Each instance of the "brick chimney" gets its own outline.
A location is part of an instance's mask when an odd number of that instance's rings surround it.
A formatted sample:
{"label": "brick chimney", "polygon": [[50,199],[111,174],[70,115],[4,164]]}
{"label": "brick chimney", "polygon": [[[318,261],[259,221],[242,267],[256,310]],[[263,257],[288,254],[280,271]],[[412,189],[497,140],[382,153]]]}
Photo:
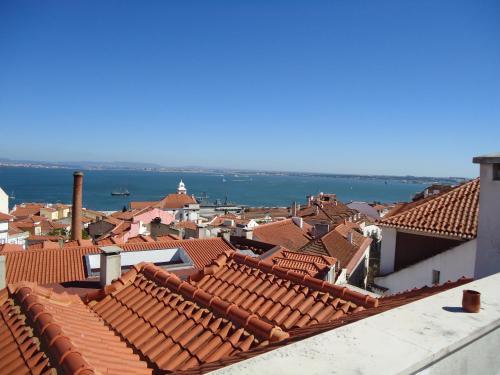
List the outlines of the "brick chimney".
{"label": "brick chimney", "polygon": [[114,244],[110,246],[106,246],[100,247],[101,252],[100,257],[100,282],[101,286],[110,285],[112,281],[120,277],[121,275],[121,254],[122,249]]}
{"label": "brick chimney", "polygon": [[77,171],[72,175],[74,176],[73,191],[72,215],[71,238],[73,240],[82,240],[82,220],[81,222],[82,214],[82,200],[83,178],[83,174],[81,171]]}

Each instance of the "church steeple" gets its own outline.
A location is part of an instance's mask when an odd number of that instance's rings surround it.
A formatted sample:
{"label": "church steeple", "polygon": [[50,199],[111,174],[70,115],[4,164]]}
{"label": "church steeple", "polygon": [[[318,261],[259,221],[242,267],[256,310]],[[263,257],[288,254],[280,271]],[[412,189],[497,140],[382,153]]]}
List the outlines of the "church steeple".
{"label": "church steeple", "polygon": [[181,178],[177,190],[178,195],[179,194],[186,194],[187,192],[187,190],[184,183]]}

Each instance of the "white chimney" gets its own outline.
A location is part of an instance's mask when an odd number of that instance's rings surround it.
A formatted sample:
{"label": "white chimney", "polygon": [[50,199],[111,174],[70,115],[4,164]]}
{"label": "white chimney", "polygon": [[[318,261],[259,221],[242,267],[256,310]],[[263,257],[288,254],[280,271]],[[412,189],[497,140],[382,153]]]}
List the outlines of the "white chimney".
{"label": "white chimney", "polygon": [[244,231],[246,240],[247,239],[252,240],[253,238],[253,229],[249,228],[245,228]]}
{"label": "white chimney", "polygon": [[230,238],[231,234],[230,230],[226,229],[223,229],[219,232],[221,233],[223,238],[224,238],[225,241],[229,243],[230,242]]}
{"label": "white chimney", "polygon": [[235,225],[235,221],[232,219],[225,219],[223,223],[225,227],[226,226],[229,227],[234,227]]}
{"label": "white chimney", "polygon": [[303,229],[303,218],[295,216],[293,217],[292,218],[293,223],[299,227],[299,228]]}
{"label": "white chimney", "polygon": [[480,164],[480,182],[479,215],[476,257],[474,277],[479,278],[494,274],[500,271],[500,153],[482,156],[472,158],[474,163]]}
{"label": "white chimney", "polygon": [[197,238],[205,238],[206,236],[205,230],[205,226],[200,224],[198,224],[197,227]]}
{"label": "white chimney", "polygon": [[2,289],[6,287],[6,256],[4,255],[0,255],[0,289]]}
{"label": "white chimney", "polygon": [[106,246],[100,247],[101,252],[100,257],[100,282],[101,286],[105,286],[111,284],[111,282],[121,276],[121,254],[122,249],[114,244],[110,246]]}

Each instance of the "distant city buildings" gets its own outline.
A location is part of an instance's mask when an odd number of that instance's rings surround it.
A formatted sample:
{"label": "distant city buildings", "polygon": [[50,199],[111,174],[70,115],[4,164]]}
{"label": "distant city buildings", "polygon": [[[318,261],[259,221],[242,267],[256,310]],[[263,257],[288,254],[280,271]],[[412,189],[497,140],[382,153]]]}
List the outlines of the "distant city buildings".
{"label": "distant city buildings", "polygon": [[[0,213],[0,334],[8,351],[0,350],[2,369],[22,369],[28,372],[95,373],[115,371],[141,373],[188,371],[203,373],[271,351],[293,350],[304,338],[319,337],[334,329],[356,329],[366,318],[371,322],[380,315],[383,323],[389,311],[392,317],[380,327],[385,332],[395,324],[421,319],[443,314],[443,304],[434,300],[438,293],[455,292],[454,301],[463,294],[455,288],[500,271],[500,198],[500,154],[474,158],[481,167],[481,177],[450,189],[430,189],[415,201],[390,206],[377,203],[359,202],[343,203],[333,194],[310,195],[302,206],[296,202],[287,207],[240,207],[230,204],[201,204],[195,197],[187,195],[187,187],[181,179],[176,191],[155,202],[131,202],[129,209],[113,212],[100,212],[81,207],[83,172],[74,173],[74,205],[31,203],[18,204],[8,213]],[[405,304],[420,302],[417,309],[405,309]],[[81,332],[81,322],[85,322],[86,333]],[[342,330],[342,337],[350,337],[348,332]],[[321,345],[321,351],[329,349],[329,345]],[[75,236],[74,225],[81,230]],[[62,349],[54,351],[51,343]]]}

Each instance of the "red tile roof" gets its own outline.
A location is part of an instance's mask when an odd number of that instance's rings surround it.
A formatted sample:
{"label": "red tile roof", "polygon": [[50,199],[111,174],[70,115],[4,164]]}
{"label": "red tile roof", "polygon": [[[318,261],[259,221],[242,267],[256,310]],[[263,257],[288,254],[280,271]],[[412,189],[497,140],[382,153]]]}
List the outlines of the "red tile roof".
{"label": "red tile roof", "polygon": [[359,212],[352,209],[347,206],[339,201],[331,202],[315,203],[309,207],[305,207],[299,210],[298,215],[306,221],[311,223],[316,222],[327,222],[331,223],[338,224],[347,218]]}
{"label": "red tile roof", "polygon": [[9,222],[9,228],[8,230],[9,236],[13,236],[18,234],[25,233],[25,231],[17,227],[15,223],[13,222]]}
{"label": "red tile roof", "polygon": [[181,221],[183,222],[178,222],[175,224],[175,228],[182,228],[194,230],[197,230],[197,224],[191,221]]}
{"label": "red tile roof", "polygon": [[49,374],[52,368],[47,357],[43,351],[41,351],[38,338],[34,337],[31,328],[25,324],[26,319],[10,297],[7,288],[0,290],[0,361],[2,374]]}
{"label": "red tile roof", "polygon": [[[38,352],[38,370],[47,371],[50,367],[61,373],[70,374],[125,373],[148,374],[152,372],[126,344],[103,324],[102,320],[83,303],[79,297],[72,295],[55,293],[39,286],[27,283],[10,286],[8,297],[4,292],[1,301],[3,310],[8,314],[8,306],[16,306],[10,310],[10,320],[26,318],[24,325],[16,325],[24,330],[13,334],[15,339],[20,339],[24,336],[30,336],[27,326],[40,339],[44,353]],[[24,345],[18,345],[20,350],[24,349]],[[28,360],[27,366],[33,370]]]}
{"label": "red tile roof", "polygon": [[180,240],[181,238],[173,234],[168,234],[163,236],[159,236],[155,239],[159,242],[163,241]]}
{"label": "red tile roof", "polygon": [[[12,283],[23,281],[30,281],[42,284],[57,283],[86,279],[83,255],[100,253],[98,246],[63,248],[40,250],[31,250],[20,252],[6,253],[7,282]],[[173,241],[120,244],[123,251],[161,250],[167,248],[183,248],[192,260],[197,268],[203,267],[223,252],[233,248],[221,238],[213,238],[209,239],[194,239]]]}
{"label": "red tile roof", "polygon": [[160,207],[164,209],[167,208],[172,208],[174,209],[181,208],[188,204],[196,204],[197,202],[192,196],[185,194],[180,194],[174,193],[168,195],[160,201]]}
{"label": "red tile roof", "polygon": [[9,221],[13,219],[14,219],[14,217],[10,215],[2,213],[1,211],[0,214],[0,221]]}
{"label": "red tile roof", "polygon": [[122,239],[118,238],[111,237],[107,237],[105,238],[100,239],[94,242],[97,244],[95,245],[102,246],[117,244],[123,244],[124,242]]}
{"label": "red tile roof", "polygon": [[[315,324],[319,322],[335,319],[360,307],[373,307],[377,305],[377,301],[372,298],[339,286],[328,283],[298,272],[273,265],[266,261],[233,252],[229,252],[221,255],[211,264],[191,277],[194,284],[208,292],[218,296],[226,301],[237,305],[265,320],[278,325],[283,329],[287,330],[293,327],[300,327]],[[343,302],[339,298],[344,298]]]}
{"label": "red tile roof", "polygon": [[88,239],[82,239],[80,240],[70,240],[64,243],[63,246],[64,247],[68,248],[71,247],[76,247],[81,246],[83,247],[94,246],[92,240]]}
{"label": "red tile roof", "polygon": [[293,223],[292,219],[286,219],[281,221],[260,225],[253,230],[253,235],[254,239],[263,242],[276,245],[279,245],[291,250],[297,250],[309,243],[312,239],[305,228],[301,228],[294,223]]}
{"label": "red tile roof", "polygon": [[116,218],[117,219],[131,221],[136,216],[152,210],[153,208],[154,207],[148,207],[150,206],[139,209],[132,209],[124,212],[120,211],[116,211],[109,216]]}
{"label": "red tile roof", "polygon": [[480,180],[476,179],[459,186],[448,192],[401,206],[392,211],[380,220],[380,225],[399,229],[403,229],[461,238],[467,240],[477,237],[477,231],[479,207],[479,202]]}
{"label": "red tile roof", "polygon": [[[361,232],[361,228],[359,224],[354,222],[344,221],[345,222],[338,225],[334,228],[334,229],[343,236],[347,238],[348,233],[352,232],[353,228],[354,229]],[[356,233],[360,234],[357,232],[356,232]]]}
{"label": "red tile roof", "polygon": [[306,275],[317,278],[322,278],[326,272],[328,272],[332,266],[336,264],[337,260],[334,258],[327,256],[303,252],[302,253],[290,251],[284,248],[280,248],[277,252],[276,250],[270,257],[261,256],[262,259],[272,264]]}
{"label": "red tile roof", "polygon": [[11,252],[24,251],[23,247],[21,245],[5,243],[6,244],[0,244],[0,254]]}
{"label": "red tile roof", "polygon": [[56,249],[60,249],[61,247],[59,244],[59,243],[51,241],[44,241],[42,242],[36,243],[28,246],[27,249],[28,250],[32,251],[39,250]]}
{"label": "red tile roof", "polygon": [[231,222],[231,221],[236,225],[246,225],[253,219],[249,219],[241,218],[233,214],[228,214],[224,215],[216,216],[208,223],[212,226],[222,226],[227,222]]}
{"label": "red tile roof", "polygon": [[139,236],[132,237],[127,240],[127,243],[138,243],[151,242],[155,242],[155,241],[151,236],[141,235],[137,235]]}
{"label": "red tile roof", "polygon": [[197,203],[196,199],[191,196],[186,194],[173,193],[166,196],[162,199],[158,201],[130,202],[130,209],[142,209],[150,207],[156,207],[164,209],[178,209],[182,208],[188,204],[195,204]]}
{"label": "red tile roof", "polygon": [[315,335],[376,315],[401,306],[441,292],[453,288],[458,287],[472,281],[472,279],[463,278],[453,282],[448,282],[440,286],[426,287],[416,290],[404,293],[394,297],[387,297],[379,298],[379,304],[377,308],[371,308],[362,310],[352,314],[348,314],[331,321],[290,330],[290,337],[284,340],[264,346],[260,346],[252,349],[246,352],[239,353],[216,362],[210,363],[206,363],[197,368],[183,372],[184,375],[195,375],[207,373],[218,369],[265,353],[285,345],[300,341]]}
{"label": "red tile roof", "polygon": [[63,236],[51,235],[31,235],[26,239],[29,241],[54,241],[56,242],[64,238]]}
{"label": "red tile roof", "polygon": [[89,306],[114,330],[147,361],[150,367],[165,371],[187,370],[265,345],[283,340],[290,336],[285,332],[294,327],[310,326],[320,322],[329,321],[377,305],[377,300],[343,288],[235,253],[231,251],[219,256],[211,265],[206,267],[188,282],[184,282],[172,274],[152,265],[142,264],[129,271],[104,290],[92,293],[87,298]]}
{"label": "red tile roof", "polygon": [[130,209],[134,210],[135,209],[142,209],[150,207],[157,207],[159,201],[135,201],[131,202],[130,203]]}
{"label": "red tile roof", "polygon": [[135,268],[124,274],[120,280],[109,287],[107,293],[98,292],[89,297],[89,306],[105,321],[107,325],[125,339],[129,345],[145,359],[150,367],[165,371],[182,370],[197,366],[202,363],[215,361],[239,351],[243,351],[256,346],[267,340],[278,340],[285,335],[280,329],[258,319],[236,306],[228,304],[216,297],[207,293],[200,289],[157,267],[147,264]]}
{"label": "red tile roof", "polygon": [[24,206],[17,205],[14,210],[10,212],[11,215],[18,218],[28,217],[39,214],[41,208],[45,207],[44,206],[43,204],[28,204]]}
{"label": "red tile roof", "polygon": [[[353,271],[372,242],[371,238],[365,237],[354,229],[350,229],[344,225],[340,225],[337,229],[332,230],[319,239],[312,242],[301,248],[299,251],[322,255],[330,256],[336,258],[339,262],[341,268],[346,268],[349,274]],[[351,233],[352,243],[347,240],[347,233]]]}
{"label": "red tile roof", "polygon": [[268,216],[272,218],[285,217],[290,217],[290,210],[285,207],[250,207],[242,214],[242,218],[247,219],[254,219],[258,220]]}
{"label": "red tile roof", "polygon": [[[352,322],[371,316],[470,281],[464,279],[437,287],[425,288],[377,300],[346,288],[330,284],[229,250],[222,254],[188,282],[183,282],[173,274],[150,264],[142,264],[135,266],[106,288],[89,294],[84,303],[75,295],[60,294],[34,285],[23,283],[0,290],[0,322],[1,346],[8,350],[0,350],[2,368],[31,370],[35,373],[47,372],[54,368],[60,372],[75,374],[183,371],[190,373],[203,373]],[[36,345],[39,337],[42,345]]]}

